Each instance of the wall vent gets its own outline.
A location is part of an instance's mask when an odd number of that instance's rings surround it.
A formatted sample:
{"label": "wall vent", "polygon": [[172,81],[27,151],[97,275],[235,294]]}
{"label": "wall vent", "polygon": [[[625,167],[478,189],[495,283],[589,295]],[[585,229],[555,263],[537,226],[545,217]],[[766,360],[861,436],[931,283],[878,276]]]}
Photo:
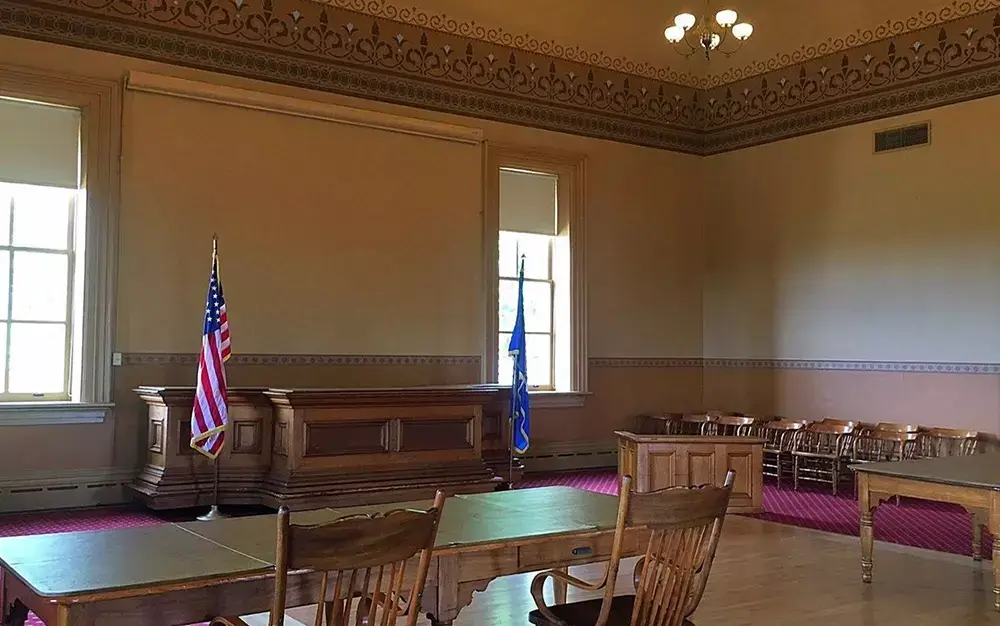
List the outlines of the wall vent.
{"label": "wall vent", "polygon": [[907,148],[926,145],[930,144],[930,125],[928,121],[918,124],[878,131],[874,135],[874,149],[875,153],[894,151]]}

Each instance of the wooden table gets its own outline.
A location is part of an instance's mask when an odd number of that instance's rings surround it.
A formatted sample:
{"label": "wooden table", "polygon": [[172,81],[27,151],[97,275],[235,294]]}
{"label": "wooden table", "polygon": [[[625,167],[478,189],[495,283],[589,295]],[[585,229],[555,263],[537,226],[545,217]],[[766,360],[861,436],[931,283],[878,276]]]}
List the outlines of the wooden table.
{"label": "wooden table", "polygon": [[[28,608],[52,626],[173,626],[207,620],[214,616],[266,612],[272,592],[277,517],[264,515],[207,522],[177,523],[121,530],[40,535],[0,539],[3,626],[23,626]],[[446,502],[422,606],[434,624],[450,624],[464,607],[495,578],[524,572],[608,560],[617,514],[617,497],[563,487],[547,487],[451,497]],[[321,509],[293,513],[293,523],[317,523],[357,512],[407,507],[428,508],[430,500],[343,509]],[[288,607],[314,604],[318,598],[319,574],[292,574],[288,583]],[[628,534],[624,551],[630,556],[644,551],[649,532],[633,528]],[[565,599],[564,588],[555,591]]]}
{"label": "wooden table", "polygon": [[[851,465],[858,473],[862,560],[862,581],[869,584],[872,580],[873,560],[873,522],[875,509],[888,498],[897,495],[962,505],[973,517],[973,558],[981,561],[981,525],[985,524],[995,538],[1000,536],[1000,454],[975,454],[973,455]],[[992,556],[994,579],[994,609],[1000,612],[1000,540],[994,540]]]}

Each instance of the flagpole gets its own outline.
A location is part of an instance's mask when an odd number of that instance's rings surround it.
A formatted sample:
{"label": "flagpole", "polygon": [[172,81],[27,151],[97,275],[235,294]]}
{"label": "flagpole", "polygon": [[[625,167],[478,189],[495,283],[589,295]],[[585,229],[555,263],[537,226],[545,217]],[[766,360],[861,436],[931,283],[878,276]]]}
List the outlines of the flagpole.
{"label": "flagpole", "polygon": [[213,504],[208,512],[196,518],[200,521],[212,521],[228,517],[222,513],[219,508],[219,467],[218,458],[212,460],[214,469],[213,488]]}
{"label": "flagpole", "polygon": [[[213,470],[213,491],[212,504],[208,512],[195,518],[199,521],[212,521],[228,517],[220,511],[219,504],[219,475],[220,471],[219,464],[219,457],[212,458]],[[212,262],[215,263],[217,257],[218,247],[218,240],[217,233],[213,233],[212,240]],[[223,449],[225,444],[224,440]]]}

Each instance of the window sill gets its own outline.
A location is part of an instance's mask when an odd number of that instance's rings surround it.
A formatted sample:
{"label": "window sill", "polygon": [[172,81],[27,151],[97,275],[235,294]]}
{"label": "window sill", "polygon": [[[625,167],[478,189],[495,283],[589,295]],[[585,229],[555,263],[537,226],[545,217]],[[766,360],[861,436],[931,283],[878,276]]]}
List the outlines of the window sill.
{"label": "window sill", "polygon": [[103,423],[113,408],[113,404],[78,403],[72,402],[39,402],[35,403],[27,402],[13,402],[9,403],[0,403],[0,426],[43,426]]}
{"label": "window sill", "polygon": [[532,391],[529,392],[531,408],[578,408],[584,406],[585,399],[589,394],[588,392]]}

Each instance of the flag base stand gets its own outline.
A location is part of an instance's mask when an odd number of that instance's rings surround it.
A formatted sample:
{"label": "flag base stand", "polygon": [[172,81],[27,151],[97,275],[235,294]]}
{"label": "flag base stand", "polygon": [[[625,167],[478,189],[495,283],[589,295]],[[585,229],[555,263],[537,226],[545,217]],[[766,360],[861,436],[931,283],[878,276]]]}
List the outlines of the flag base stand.
{"label": "flag base stand", "polygon": [[206,513],[195,518],[199,521],[213,521],[221,519],[225,519],[229,517],[222,513],[217,505],[212,505],[209,511]]}

